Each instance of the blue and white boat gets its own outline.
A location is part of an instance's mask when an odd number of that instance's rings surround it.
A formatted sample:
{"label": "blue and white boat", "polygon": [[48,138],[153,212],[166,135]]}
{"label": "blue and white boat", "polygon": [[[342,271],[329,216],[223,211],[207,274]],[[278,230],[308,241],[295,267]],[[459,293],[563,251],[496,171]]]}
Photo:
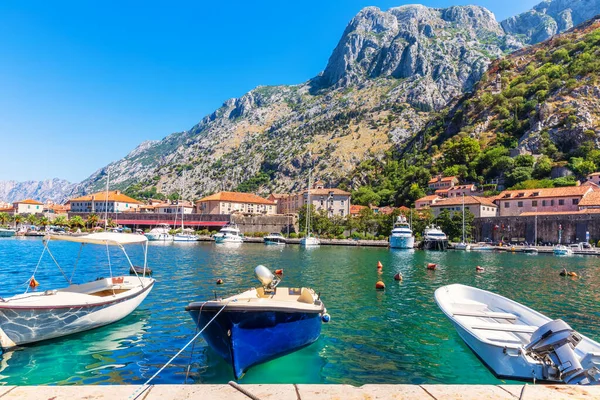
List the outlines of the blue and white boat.
{"label": "blue and white boat", "polygon": [[243,237],[240,232],[240,230],[235,223],[229,223],[221,229],[218,233],[213,236],[214,241],[219,244],[222,243],[243,243]]}
{"label": "blue and white boat", "polygon": [[397,219],[391,232],[391,236],[389,238],[390,248],[406,249],[410,249],[414,248],[414,243],[415,239],[410,225],[407,221],[405,215],[399,215]]}
{"label": "blue and white boat", "polygon": [[16,235],[16,231],[14,229],[0,228],[0,237],[12,237]]}
{"label": "blue and white boat", "polygon": [[554,255],[559,256],[571,256],[574,254],[573,253],[572,249],[566,246],[562,245],[558,245],[554,247],[553,250]]}
{"label": "blue and white boat", "polygon": [[[262,286],[227,298],[191,303],[186,308],[200,330],[206,326],[202,335],[209,345],[232,366],[235,378],[239,379],[249,367],[291,353],[316,341],[320,336],[322,321],[328,322],[329,318],[324,305],[314,290],[307,288],[276,287],[281,280],[260,264],[254,271]],[[216,316],[215,320],[209,324],[210,320]]]}
{"label": "blue and white boat", "polygon": [[280,233],[271,233],[263,238],[265,245],[286,245],[287,241],[285,237]]}

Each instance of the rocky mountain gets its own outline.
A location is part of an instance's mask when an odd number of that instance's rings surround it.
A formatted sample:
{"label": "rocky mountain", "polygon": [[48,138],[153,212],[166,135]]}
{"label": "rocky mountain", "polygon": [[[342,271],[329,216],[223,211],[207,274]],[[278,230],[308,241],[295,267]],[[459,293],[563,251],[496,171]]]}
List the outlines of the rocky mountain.
{"label": "rocky mountain", "polygon": [[[526,19],[523,15],[498,23],[491,12],[478,6],[458,6],[439,10],[418,5],[407,5],[384,11],[371,6],[361,10],[349,23],[323,72],[307,82],[293,86],[261,86],[237,99],[228,100],[217,110],[188,131],[173,134],[160,141],[143,143],[126,157],[97,171],[77,188],[79,192],[102,190],[109,171],[113,188],[129,189],[132,194],[160,192],[167,195],[180,190],[183,171],[187,171],[184,197],[198,197],[214,191],[240,188],[264,191],[294,190],[305,185],[308,169],[313,168],[318,176],[333,184],[339,182],[363,161],[383,158],[386,151],[404,148],[429,121],[451,101],[471,90],[484,74],[492,60],[542,38],[537,19]],[[552,18],[569,14],[572,22],[600,8],[595,2],[554,0],[542,3],[530,12]],[[569,24],[557,24],[556,32]]]}
{"label": "rocky mountain", "polygon": [[71,195],[77,185],[62,179],[56,178],[42,181],[28,181],[24,182],[8,181],[0,181],[0,200],[11,203],[12,202],[27,199],[33,199],[43,202],[50,200],[57,203],[61,203],[67,200]]}

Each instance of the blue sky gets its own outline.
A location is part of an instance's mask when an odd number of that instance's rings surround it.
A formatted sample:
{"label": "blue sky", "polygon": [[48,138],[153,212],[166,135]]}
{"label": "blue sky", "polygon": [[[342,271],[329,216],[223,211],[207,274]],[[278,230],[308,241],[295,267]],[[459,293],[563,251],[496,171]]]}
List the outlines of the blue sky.
{"label": "blue sky", "polygon": [[[414,2],[378,0],[302,1],[181,1],[173,2],[135,1],[63,1],[57,2],[8,0],[0,3],[0,149],[1,158],[0,180],[39,180],[57,177],[76,182],[84,179],[97,169],[124,156],[142,141],[160,139],[171,133],[188,129],[230,97],[238,97],[258,85],[293,84],[305,81],[323,70],[347,23],[363,7],[373,5],[384,9]],[[531,8],[539,1],[421,1],[432,8],[461,4],[479,4],[493,11],[499,20]]]}

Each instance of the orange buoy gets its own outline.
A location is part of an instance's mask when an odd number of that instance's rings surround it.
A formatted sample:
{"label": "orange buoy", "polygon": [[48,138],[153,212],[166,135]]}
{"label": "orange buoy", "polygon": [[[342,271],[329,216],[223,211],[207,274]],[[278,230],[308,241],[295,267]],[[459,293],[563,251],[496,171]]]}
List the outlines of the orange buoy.
{"label": "orange buoy", "polygon": [[382,269],[383,267],[382,263],[379,261],[378,260],[377,267],[378,269]]}
{"label": "orange buoy", "polygon": [[437,266],[437,264],[433,263],[428,263],[427,265],[427,269],[431,270],[435,270]]}
{"label": "orange buoy", "polygon": [[398,281],[402,281],[403,279],[403,277],[401,273],[398,273],[394,276],[394,280]]}
{"label": "orange buoy", "polygon": [[379,290],[383,290],[385,289],[385,285],[382,281],[378,281],[375,286],[376,289]]}
{"label": "orange buoy", "polygon": [[217,279],[216,284],[219,285],[224,283],[223,279]]}
{"label": "orange buoy", "polygon": [[483,272],[484,270],[484,268],[478,265],[477,267],[476,265],[476,271],[479,272]]}
{"label": "orange buoy", "polygon": [[283,269],[278,269],[276,270],[275,271],[275,275],[283,275]]}
{"label": "orange buoy", "polygon": [[572,271],[570,272],[568,272],[568,276],[573,277],[578,277],[577,273]]}
{"label": "orange buoy", "polygon": [[33,277],[32,277],[29,282],[29,286],[32,288],[38,287],[39,286],[39,282]]}

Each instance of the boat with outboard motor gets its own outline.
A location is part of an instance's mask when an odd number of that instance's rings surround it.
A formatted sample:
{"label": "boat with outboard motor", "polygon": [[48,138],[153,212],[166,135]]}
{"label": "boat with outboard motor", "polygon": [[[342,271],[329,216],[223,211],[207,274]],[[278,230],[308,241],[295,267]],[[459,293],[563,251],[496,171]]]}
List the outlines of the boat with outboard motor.
{"label": "boat with outboard motor", "polygon": [[600,380],[600,344],[578,333],[562,320],[553,320],[542,314],[510,299],[491,292],[459,284],[454,284],[438,288],[435,292],[435,300],[438,306],[454,325],[459,335],[472,350],[496,376],[503,378],[575,384],[598,384]]}
{"label": "boat with outboard motor", "polygon": [[425,228],[423,235],[423,240],[422,245],[425,250],[446,250],[448,246],[448,239],[445,233],[437,226],[431,224]]}
{"label": "boat with outboard motor", "polygon": [[0,237],[12,237],[16,235],[16,230],[8,228],[1,228],[0,226]]}
{"label": "boat with outboard motor", "polygon": [[571,248],[564,245],[558,245],[553,248],[553,254],[556,256],[571,256],[573,255],[573,251]]}
{"label": "boat with outboard motor", "polygon": [[232,366],[235,379],[240,378],[249,367],[295,351],[314,342],[319,338],[322,322],[329,322],[329,317],[319,295],[313,290],[305,287],[299,288],[277,287],[281,279],[270,272],[266,267],[260,265],[255,268],[256,277],[261,282],[261,286],[224,299],[218,298],[213,300],[191,303],[185,308],[190,314],[199,329],[205,329],[202,335],[209,345]]}
{"label": "boat with outboard motor", "polygon": [[280,233],[271,233],[268,235],[264,236],[263,240],[266,245],[286,245],[287,241],[285,237]]}
{"label": "boat with outboard motor", "polygon": [[145,235],[149,241],[173,241],[173,236],[169,233],[171,228],[168,224],[163,223],[152,229],[147,233]]}
{"label": "boat with outboard motor", "polygon": [[243,237],[240,232],[240,230],[235,223],[229,223],[222,228],[218,233],[213,236],[215,243],[243,243]]}
{"label": "boat with outboard motor", "polygon": [[[0,345],[4,350],[20,345],[59,337],[92,329],[113,323],[125,317],[135,310],[151,291],[155,281],[145,273],[147,262],[147,238],[141,235],[106,232],[78,236],[58,235],[49,235],[44,238],[44,249],[25,293],[0,299]],[[84,245],[102,245],[110,258],[109,246],[116,246],[122,250],[131,267],[131,261],[123,246],[133,244],[141,244],[144,250],[144,268],[141,275],[129,276],[112,276],[112,266],[109,270],[111,276],[90,282],[79,284],[72,284],[72,275],[67,287],[40,291],[29,291],[36,286],[35,274],[40,266],[44,253],[48,253],[56,264],[60,268],[48,245],[52,241],[63,241],[79,243],[83,249]],[[72,269],[75,274],[77,261]]]}
{"label": "boat with outboard motor", "polygon": [[390,248],[405,249],[414,249],[414,244],[415,238],[413,235],[412,229],[405,216],[401,214],[398,216],[390,235],[389,240],[389,244]]}

